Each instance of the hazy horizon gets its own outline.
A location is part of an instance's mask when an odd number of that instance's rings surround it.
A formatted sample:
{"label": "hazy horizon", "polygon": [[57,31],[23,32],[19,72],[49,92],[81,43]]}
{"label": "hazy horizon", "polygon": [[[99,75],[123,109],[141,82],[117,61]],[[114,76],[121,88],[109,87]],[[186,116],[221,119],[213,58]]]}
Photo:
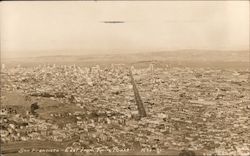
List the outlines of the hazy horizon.
{"label": "hazy horizon", "polygon": [[81,55],[97,53],[102,54],[129,53],[167,51],[187,49],[208,50],[249,50],[249,1],[190,1],[186,2],[162,1],[152,2],[154,1],[120,1],[116,2],[98,1],[37,1],[33,2],[29,1],[6,1],[1,3],[1,57],[4,58],[57,55]]}
{"label": "hazy horizon", "polygon": [[[23,58],[36,57],[63,56],[89,56],[94,55],[92,56],[98,55],[102,56],[103,55],[115,55],[119,54],[123,55],[128,54],[137,54],[162,53],[175,52],[179,52],[183,51],[190,52],[202,53],[210,51],[223,52],[243,52],[248,51],[250,55],[250,49],[236,49],[238,50],[230,49],[223,49],[225,50],[217,49],[167,49],[169,50],[150,51],[113,51],[107,52],[109,51],[103,52],[98,51],[84,52],[80,51],[82,50],[68,51],[63,50],[45,51],[32,51],[26,52],[25,51],[26,55],[18,56],[12,55],[14,56],[7,55],[9,56],[3,55],[1,56],[1,60],[2,59]],[[18,53],[23,53],[19,51],[18,51]]]}

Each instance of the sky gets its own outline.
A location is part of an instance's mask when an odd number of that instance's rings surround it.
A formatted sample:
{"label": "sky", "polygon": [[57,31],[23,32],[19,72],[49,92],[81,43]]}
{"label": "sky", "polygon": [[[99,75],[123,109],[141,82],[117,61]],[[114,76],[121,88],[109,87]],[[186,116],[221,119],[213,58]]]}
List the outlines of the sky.
{"label": "sky", "polygon": [[[228,50],[236,50],[249,49],[249,1],[133,1],[33,1],[3,1],[1,4],[1,57],[18,57],[66,54],[113,53],[122,53],[145,52],[163,51],[183,49],[205,49]],[[123,21],[123,23],[106,23],[103,21]]]}

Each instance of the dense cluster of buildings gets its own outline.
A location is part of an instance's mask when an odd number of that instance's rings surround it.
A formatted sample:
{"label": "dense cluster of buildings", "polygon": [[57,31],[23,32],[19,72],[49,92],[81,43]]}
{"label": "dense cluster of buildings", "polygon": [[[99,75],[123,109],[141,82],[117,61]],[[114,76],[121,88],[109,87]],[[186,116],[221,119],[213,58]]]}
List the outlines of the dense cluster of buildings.
{"label": "dense cluster of buildings", "polygon": [[[26,68],[19,67],[2,69],[1,75],[2,79],[2,92],[12,92],[17,91],[33,99],[41,100],[48,99],[61,103],[51,112],[46,110],[47,106],[38,111],[38,117],[31,114],[21,114],[9,109],[9,106],[2,104],[1,117],[1,143],[35,140],[47,140],[59,142],[68,142],[76,137],[69,146],[81,146],[85,148],[97,148],[102,147],[107,149],[116,147],[127,148],[178,149],[207,150],[228,153],[250,153],[250,136],[248,132],[250,127],[249,118],[250,88],[248,80],[249,71],[224,70],[204,68],[180,68],[172,67],[158,68],[151,65],[147,68],[128,68],[124,65],[113,65],[109,67],[84,67],[60,65],[46,65]],[[137,109],[129,73],[131,69],[148,116],[137,121]],[[49,112],[45,117],[44,112]]]}

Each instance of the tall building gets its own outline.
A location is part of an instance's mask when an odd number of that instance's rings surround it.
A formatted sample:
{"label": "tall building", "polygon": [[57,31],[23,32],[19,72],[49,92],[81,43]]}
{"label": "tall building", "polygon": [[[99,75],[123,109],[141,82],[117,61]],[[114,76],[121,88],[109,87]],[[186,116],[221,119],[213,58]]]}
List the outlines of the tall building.
{"label": "tall building", "polygon": [[4,70],[5,68],[5,64],[2,64],[1,69]]}
{"label": "tall building", "polygon": [[149,70],[152,74],[154,72],[154,68],[153,64],[150,64],[149,66]]}

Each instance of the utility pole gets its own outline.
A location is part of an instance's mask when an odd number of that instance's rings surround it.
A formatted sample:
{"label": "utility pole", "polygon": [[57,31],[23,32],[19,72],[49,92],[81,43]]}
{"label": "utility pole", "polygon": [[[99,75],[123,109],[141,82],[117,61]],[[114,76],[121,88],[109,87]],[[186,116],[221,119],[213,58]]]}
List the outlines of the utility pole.
{"label": "utility pole", "polygon": [[140,119],[143,117],[146,117],[147,116],[146,113],[145,109],[142,102],[139,92],[136,85],[133,77],[132,71],[130,68],[131,85],[132,83],[134,93],[135,99],[137,106]]}

